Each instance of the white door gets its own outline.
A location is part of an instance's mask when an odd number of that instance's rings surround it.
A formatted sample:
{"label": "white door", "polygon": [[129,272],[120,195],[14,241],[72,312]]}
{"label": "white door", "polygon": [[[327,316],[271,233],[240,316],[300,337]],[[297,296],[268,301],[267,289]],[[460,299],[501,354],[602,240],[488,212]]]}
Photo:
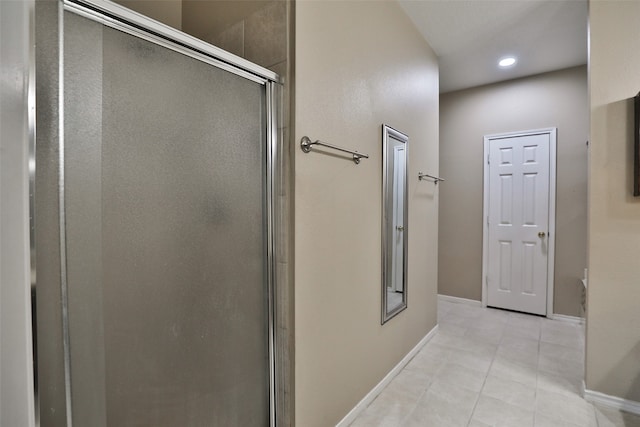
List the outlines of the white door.
{"label": "white door", "polygon": [[392,278],[394,278],[393,283],[394,284],[393,291],[398,292],[403,292],[404,252],[404,188],[406,161],[405,146],[395,146],[394,153],[393,165],[395,165],[394,170],[393,182],[394,188],[393,194],[395,195],[393,202],[393,224],[395,224],[393,247]]}
{"label": "white door", "polygon": [[500,137],[490,137],[486,139],[488,146],[488,190],[485,186],[485,205],[488,209],[487,222],[488,238],[485,246],[486,274],[486,305],[496,307],[543,315],[547,315],[547,302],[549,247],[550,158],[551,131]]}

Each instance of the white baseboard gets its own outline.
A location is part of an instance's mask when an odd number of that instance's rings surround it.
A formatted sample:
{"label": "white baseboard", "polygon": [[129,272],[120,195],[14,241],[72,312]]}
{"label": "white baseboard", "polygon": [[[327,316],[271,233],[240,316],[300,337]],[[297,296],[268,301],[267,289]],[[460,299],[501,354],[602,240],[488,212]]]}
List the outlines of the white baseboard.
{"label": "white baseboard", "polygon": [[640,415],[640,402],[633,401],[614,396],[609,395],[591,390],[585,389],[584,392],[584,397],[587,401],[604,406],[638,415]]}
{"label": "white baseboard", "polygon": [[446,295],[438,294],[438,299],[439,301],[443,301],[462,304],[474,306],[478,307],[482,305],[481,301],[474,300],[463,298],[451,296]]}
{"label": "white baseboard", "polygon": [[402,370],[411,360],[437,332],[438,324],[400,361],[361,401],[335,426],[338,427],[348,427],[375,399],[393,379],[397,375],[402,371]]}
{"label": "white baseboard", "polygon": [[549,319],[554,320],[572,323],[577,324],[583,324],[584,322],[584,318],[580,317],[566,315],[558,314],[553,314],[548,317]]}

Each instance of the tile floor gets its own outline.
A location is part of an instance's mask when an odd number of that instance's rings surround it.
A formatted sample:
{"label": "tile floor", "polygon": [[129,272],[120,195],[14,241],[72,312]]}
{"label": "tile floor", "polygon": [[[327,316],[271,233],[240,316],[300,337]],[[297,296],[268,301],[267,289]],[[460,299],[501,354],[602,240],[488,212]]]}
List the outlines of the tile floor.
{"label": "tile floor", "polygon": [[640,417],[590,404],[580,397],[583,369],[584,329],[581,325],[534,316],[449,302],[439,302],[439,328],[437,333],[402,371],[350,426],[355,427],[393,426],[404,427],[455,427],[459,426],[550,427],[640,427]]}

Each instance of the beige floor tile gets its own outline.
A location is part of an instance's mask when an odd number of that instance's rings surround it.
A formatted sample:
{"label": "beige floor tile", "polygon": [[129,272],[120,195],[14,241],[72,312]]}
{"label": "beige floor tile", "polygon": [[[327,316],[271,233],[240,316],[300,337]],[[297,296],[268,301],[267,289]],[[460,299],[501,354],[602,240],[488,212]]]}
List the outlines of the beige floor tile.
{"label": "beige floor tile", "polygon": [[370,425],[377,426],[398,426],[416,406],[421,395],[408,395],[402,391],[386,388],[366,409],[351,425],[354,426],[366,426]]}
{"label": "beige floor tile", "polygon": [[562,375],[548,373],[539,371],[538,373],[537,388],[544,391],[551,392],[568,396],[579,396],[581,392],[581,386],[582,378],[569,378]]}
{"label": "beige floor tile", "polygon": [[508,317],[500,316],[493,314],[487,313],[476,319],[476,323],[472,326],[477,328],[490,329],[499,329],[504,330],[508,325]]}
{"label": "beige floor tile", "polygon": [[546,318],[541,318],[541,326],[544,331],[554,331],[566,333],[576,333],[580,334],[583,330],[583,326],[579,324],[548,319]]}
{"label": "beige floor tile", "polygon": [[447,301],[438,301],[438,311],[447,311],[451,309],[451,308],[455,303]]}
{"label": "beige floor tile", "polygon": [[465,343],[460,349],[480,354],[493,357],[495,354],[498,346],[496,343],[492,343],[481,340],[474,337],[465,337]]}
{"label": "beige floor tile", "polygon": [[500,360],[530,367],[536,369],[538,365],[538,355],[537,351],[532,352],[532,351],[525,350],[508,346],[502,346],[502,345],[498,347],[496,355],[496,360]]}
{"label": "beige floor tile", "polygon": [[450,308],[450,313],[454,313],[459,316],[463,317],[472,318],[476,318],[481,316],[485,310],[479,306],[473,306],[465,304],[453,304]]}
{"label": "beige floor tile", "polygon": [[499,347],[504,347],[529,353],[538,354],[539,348],[539,342],[537,339],[533,339],[520,336],[521,337],[511,336],[505,336],[501,342]]}
{"label": "beige floor tile", "polygon": [[541,354],[539,358],[538,367],[539,371],[557,375],[561,375],[576,380],[583,378],[584,372],[584,367],[582,361],[565,360],[560,358]]}
{"label": "beige floor tile", "polygon": [[554,418],[552,418],[536,412],[534,418],[534,426],[537,427],[585,427],[578,424],[573,423],[559,420]]}
{"label": "beige floor tile", "polygon": [[403,370],[394,378],[386,388],[385,391],[394,391],[409,398],[413,398],[416,400],[426,391],[432,381],[433,377],[426,373]]}
{"label": "beige floor tile", "polygon": [[461,316],[455,312],[450,311],[442,317],[441,323],[447,325],[455,325],[467,328],[473,324],[474,319],[469,317]]}
{"label": "beige floor tile", "polygon": [[640,416],[610,408],[605,407],[598,405],[594,405],[596,413],[598,424],[599,427],[640,427]]}
{"label": "beige floor tile", "polygon": [[436,376],[436,380],[443,382],[445,381],[451,384],[459,386],[477,392],[481,390],[486,376],[485,372],[478,371],[454,362],[447,362],[438,372]]}
{"label": "beige floor tile", "polygon": [[419,372],[430,375],[435,375],[444,363],[449,359],[449,354],[453,350],[430,343],[428,343],[407,365],[404,369],[405,371]]}
{"label": "beige floor tile", "polygon": [[459,336],[464,336],[468,329],[468,327],[463,325],[445,322],[441,322],[438,327],[438,331],[441,333]]}
{"label": "beige floor tile", "polygon": [[543,342],[562,345],[573,348],[580,349],[584,347],[584,341],[576,331],[577,330],[565,329],[546,329],[543,327],[540,340]]}
{"label": "beige floor tile", "polygon": [[447,360],[458,364],[473,370],[486,374],[490,367],[493,360],[492,355],[462,350],[455,350],[450,353]]}
{"label": "beige floor tile", "polygon": [[435,344],[442,347],[458,349],[463,349],[467,346],[466,341],[468,340],[461,336],[452,335],[440,332],[438,332],[431,340],[429,344]]}
{"label": "beige floor tile", "polygon": [[451,351],[450,347],[443,346],[437,343],[437,341],[434,336],[434,339],[430,340],[426,345],[422,347],[418,354],[428,354],[432,356],[439,357],[447,357],[448,355],[442,353],[447,353]]}
{"label": "beige floor tile", "polygon": [[502,338],[503,334],[504,326],[496,326],[494,327],[469,327],[466,331],[464,335],[483,342],[491,343],[495,344],[499,344]]}
{"label": "beige floor tile", "polygon": [[540,336],[540,324],[526,325],[522,325],[511,323],[507,323],[503,335],[506,337],[514,337],[525,338],[535,340],[539,340]]}
{"label": "beige floor tile", "polygon": [[538,389],[536,403],[536,411],[544,416],[555,420],[585,426],[583,427],[597,426],[596,415],[593,405],[583,399],[579,395],[569,396],[545,391]]}
{"label": "beige floor tile", "polygon": [[477,393],[451,384],[446,384],[439,388],[432,389],[433,387],[428,390],[408,418],[402,424],[403,427],[429,426],[456,427],[464,427],[468,425],[477,397]]}
{"label": "beige floor tile", "polygon": [[487,424],[484,423],[474,419],[472,419],[469,424],[468,426],[471,427],[492,427],[491,425]]}
{"label": "beige floor tile", "polygon": [[402,413],[398,414],[393,412],[383,413],[371,413],[368,409],[358,416],[359,417],[350,424],[350,427],[398,427],[407,414]]}
{"label": "beige floor tile", "polygon": [[509,312],[509,319],[508,324],[514,325],[526,328],[531,328],[535,327],[539,329],[542,323],[546,319],[543,317],[531,315],[515,312]]}
{"label": "beige floor tile", "polygon": [[480,340],[477,340],[472,337],[465,337],[443,334],[437,334],[432,340],[433,343],[443,347],[471,352],[485,356],[489,356],[493,357],[497,348],[496,344],[487,343]]}
{"label": "beige floor tile", "polygon": [[491,397],[532,412],[535,408],[536,396],[536,388],[520,383],[489,375],[486,379],[481,395]]}
{"label": "beige floor tile", "polygon": [[484,324],[494,324],[498,323],[505,326],[509,324],[510,318],[509,312],[502,310],[488,308],[484,310],[478,320]]}
{"label": "beige floor tile", "polygon": [[553,357],[559,359],[583,363],[584,359],[584,349],[564,346],[565,345],[556,344],[545,342],[540,342],[540,356],[546,356]]}
{"label": "beige floor tile", "polygon": [[535,368],[530,367],[496,359],[493,363],[489,372],[489,375],[493,375],[500,378],[517,382],[524,384],[530,387],[536,387],[537,379],[537,374]]}
{"label": "beige floor tile", "polygon": [[447,401],[454,403],[463,401],[467,404],[471,405],[472,410],[479,396],[479,392],[473,391],[445,380],[441,380],[435,379],[423,397],[423,400],[428,395],[434,394]]}
{"label": "beige floor tile", "polygon": [[487,396],[481,395],[473,412],[472,419],[476,420],[491,426],[498,427],[532,427],[534,420],[534,411],[524,409],[520,407],[512,405],[504,401]]}

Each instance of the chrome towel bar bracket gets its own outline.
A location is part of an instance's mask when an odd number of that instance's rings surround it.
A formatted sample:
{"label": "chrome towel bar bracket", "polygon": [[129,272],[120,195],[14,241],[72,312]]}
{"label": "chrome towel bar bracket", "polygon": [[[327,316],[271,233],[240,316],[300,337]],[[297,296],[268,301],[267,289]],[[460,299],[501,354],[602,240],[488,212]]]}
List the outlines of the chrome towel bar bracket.
{"label": "chrome towel bar bracket", "polygon": [[357,153],[359,152],[346,149],[330,144],[323,142],[319,140],[312,142],[309,137],[303,136],[300,143],[301,148],[303,152],[308,153],[310,152],[313,145],[317,145],[322,146],[343,152],[351,154],[353,156],[352,159],[355,164],[359,164],[361,158],[369,158],[368,154]]}
{"label": "chrome towel bar bracket", "polygon": [[429,178],[433,179],[434,184],[437,185],[439,181],[446,181],[442,178],[420,172],[418,174],[418,179],[422,181],[425,178]]}

